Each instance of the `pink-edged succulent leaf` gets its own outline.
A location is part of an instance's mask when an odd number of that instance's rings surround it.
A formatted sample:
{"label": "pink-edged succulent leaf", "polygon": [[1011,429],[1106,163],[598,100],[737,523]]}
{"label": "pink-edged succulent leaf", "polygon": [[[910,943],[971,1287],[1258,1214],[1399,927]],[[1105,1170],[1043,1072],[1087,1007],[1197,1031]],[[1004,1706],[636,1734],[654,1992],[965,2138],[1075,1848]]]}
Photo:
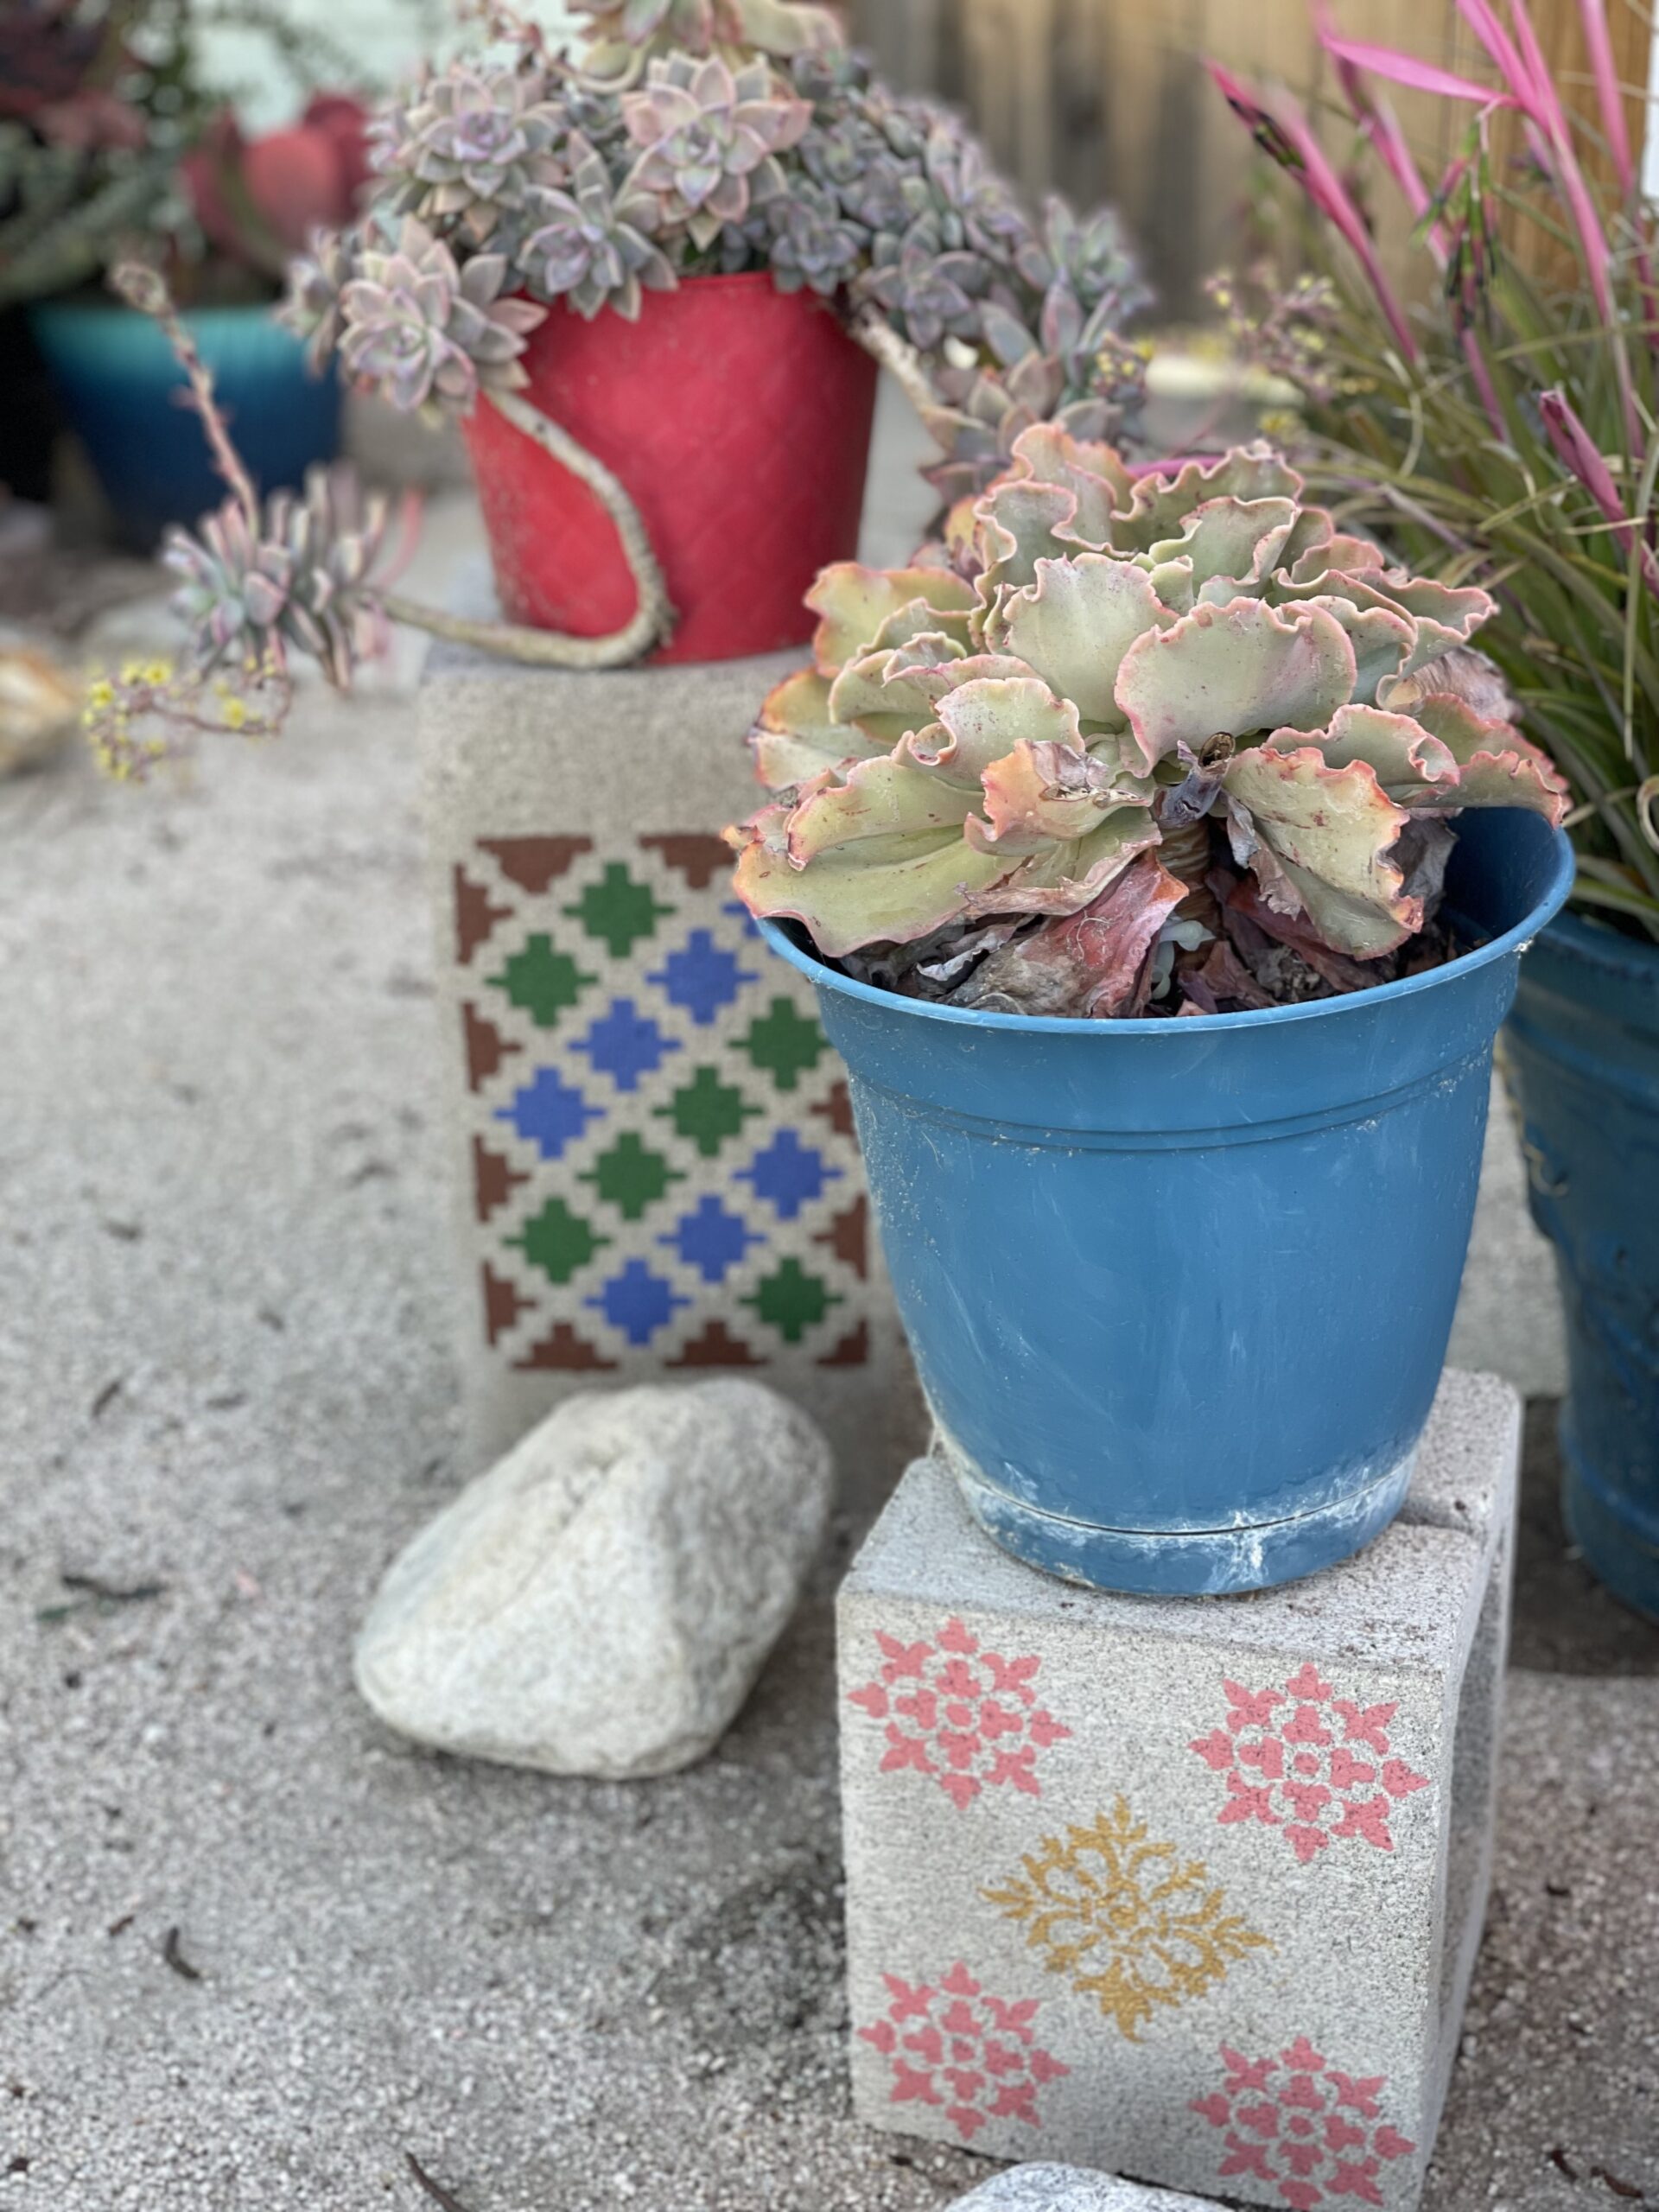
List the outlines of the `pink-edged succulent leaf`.
{"label": "pink-edged succulent leaf", "polygon": [[1080,722],[1075,704],[1061,698],[1033,674],[981,678],[961,685],[941,701],[938,714],[942,739],[936,747],[921,738],[914,741],[932,765],[963,786],[979,790],[988,772],[1022,744],[1058,744],[1082,753]]}
{"label": "pink-edged succulent leaf", "polygon": [[1151,783],[1123,779],[1114,761],[1096,765],[1084,752],[1073,706],[1056,699],[1038,679],[989,677],[966,683],[941,701],[938,724],[902,740],[888,756],[843,763],[735,832],[738,891],[756,913],[791,915],[805,922],[821,950],[832,958],[878,942],[913,943],[950,921],[999,913],[1070,913],[1087,905],[1136,854],[1158,842]]}
{"label": "pink-edged succulent leaf", "polygon": [[1063,558],[1084,549],[1071,533],[1076,511],[1075,497],[1063,486],[1029,481],[1005,481],[994,487],[975,508],[975,545],[982,567],[981,594],[990,606],[1004,590],[1027,588],[1035,583],[1039,561]]}
{"label": "pink-edged succulent leaf", "polygon": [[1359,760],[1370,763],[1384,793],[1398,805],[1438,809],[1458,806],[1459,764],[1448,747],[1418,720],[1361,704],[1340,709],[1319,745],[1329,766],[1340,769]]}
{"label": "pink-edged succulent leaf", "polygon": [[1341,598],[1358,608],[1376,607],[1392,610],[1412,623],[1416,639],[1404,667],[1407,673],[1456,646],[1465,645],[1496,611],[1491,595],[1478,586],[1453,587],[1429,578],[1412,576],[1402,571],[1374,567],[1360,571],[1330,570],[1281,586],[1280,595],[1287,602]]}
{"label": "pink-edged succulent leaf", "polygon": [[1186,887],[1164,870],[1152,852],[1134,857],[1087,906],[1070,916],[1058,917],[1001,948],[982,964],[957,1002],[982,1010],[1041,1016],[1112,1018],[1135,1014],[1144,1005],[1153,949],[1167,918],[1185,895]]}
{"label": "pink-edged succulent leaf", "polygon": [[1356,669],[1352,697],[1368,705],[1376,700],[1379,690],[1411,666],[1421,648],[1418,624],[1389,606],[1357,606],[1352,599],[1340,594],[1319,594],[1299,603],[1326,613],[1344,630],[1355,655]]}
{"label": "pink-edged succulent leaf", "polygon": [[1283,915],[1303,915],[1325,944],[1357,959],[1372,958],[1392,950],[1423,925],[1423,903],[1406,892],[1404,872],[1391,855],[1410,817],[1387,795],[1371,763],[1362,758],[1332,767],[1319,745],[1297,745],[1295,731],[1284,731],[1274,745],[1251,748],[1234,758],[1225,776],[1229,830],[1236,859],[1255,874],[1267,904]]}
{"label": "pink-edged succulent leaf", "polygon": [[970,823],[967,830],[971,841],[1006,855],[1039,853],[1054,844],[1077,844],[1099,827],[1103,817],[1125,804],[1122,779],[1115,760],[1090,754],[1076,741],[1021,741],[1012,752],[987,768],[982,775],[984,832]]}
{"label": "pink-edged succulent leaf", "polygon": [[1544,753],[1524,739],[1506,720],[1482,716],[1466,700],[1450,694],[1431,695],[1416,709],[1415,718],[1448,752],[1457,766],[1459,804],[1467,806],[1514,806],[1541,813],[1556,828],[1563,822],[1570,802],[1567,784]]}
{"label": "pink-edged succulent leaf", "polygon": [[983,624],[987,645],[1024,660],[1058,695],[1073,702],[1082,721],[1118,730],[1128,720],[1114,693],[1123,657],[1140,637],[1168,628],[1176,618],[1160,600],[1149,575],[1130,563],[1095,554],[1083,554],[1071,560],[1038,560],[1032,585],[1002,595]]}
{"label": "pink-edged succulent leaf", "polygon": [[1261,601],[1243,597],[1224,607],[1201,606],[1165,631],[1147,633],[1129,650],[1122,664],[1116,693],[1147,771],[1183,746],[1197,755],[1217,735],[1242,741],[1286,726],[1302,731],[1319,730],[1351,698],[1357,672],[1354,651],[1342,626],[1321,607],[1275,609]]}
{"label": "pink-edged succulent leaf", "polygon": [[1053,423],[1035,423],[1014,439],[1008,475],[1013,481],[1030,480],[1059,486],[1071,493],[1076,503],[1070,527],[1077,543],[1101,547],[1110,542],[1112,519],[1116,512],[1128,504],[1133,495],[1133,480],[1115,448],[1106,444],[1077,438]]}
{"label": "pink-edged succulent leaf", "polygon": [[1181,534],[1196,510],[1211,501],[1225,499],[1251,504],[1273,498],[1300,501],[1304,481],[1274,448],[1261,442],[1234,449],[1216,461],[1191,460],[1173,469],[1139,476],[1127,506],[1117,518],[1113,542],[1122,550],[1145,552],[1160,543]]}
{"label": "pink-edged succulent leaf", "polygon": [[1286,498],[1248,501],[1224,496],[1208,500],[1193,511],[1179,534],[1155,542],[1147,551],[1150,576],[1163,601],[1180,612],[1189,611],[1197,599],[1221,604],[1242,595],[1257,595],[1268,586],[1300,514],[1294,502]]}
{"label": "pink-edged succulent leaf", "polygon": [[805,787],[796,804],[764,810],[741,830],[727,833],[740,854],[734,880],[740,896],[755,915],[799,918],[826,957],[836,958],[874,943],[915,941],[969,911],[975,893],[988,888],[1008,871],[1006,859],[973,852],[960,832],[975,796],[908,762],[886,758],[859,763]]}
{"label": "pink-edged succulent leaf", "polygon": [[887,755],[851,764],[803,789],[791,815],[787,838],[788,858],[804,871],[818,859],[851,843],[936,838],[939,833],[958,837],[979,794],[918,764],[900,748]]}
{"label": "pink-edged succulent leaf", "polygon": [[974,507],[977,552],[984,573],[981,590],[988,603],[1001,588],[1025,588],[1035,583],[1037,562],[1114,546],[1116,512],[1133,498],[1132,480],[1113,448],[1073,437],[1056,425],[1045,423],[1028,429],[1015,440],[1009,467]]}
{"label": "pink-edged succulent leaf", "polygon": [[941,608],[931,606],[919,598],[905,604],[882,621],[868,645],[871,651],[908,646],[916,641],[942,635],[954,641],[964,654],[974,651],[977,607]]}
{"label": "pink-edged succulent leaf", "polygon": [[1033,680],[1036,672],[1023,661],[1009,656],[964,654],[949,637],[924,635],[902,646],[875,652],[849,663],[834,681],[830,696],[830,712],[838,720],[855,720],[871,729],[893,723],[887,750],[905,734],[916,732],[935,721],[943,701],[953,691],[982,680]]}
{"label": "pink-edged succulent leaf", "polygon": [[[814,640],[815,664],[821,674],[833,677],[847,662],[870,646],[885,624],[905,610],[918,606],[932,617],[969,611],[976,604],[975,588],[950,569],[925,568],[880,570],[850,562],[834,564],[822,571],[807,596],[806,605],[821,618]],[[930,629],[942,626],[937,619],[925,624]]]}
{"label": "pink-edged succulent leaf", "polygon": [[766,698],[749,739],[759,780],[771,789],[780,790],[804,784],[848,760],[873,757],[890,751],[903,728],[886,728],[879,721],[871,727],[839,722],[830,709],[830,681],[811,670],[803,670],[785,679]]}

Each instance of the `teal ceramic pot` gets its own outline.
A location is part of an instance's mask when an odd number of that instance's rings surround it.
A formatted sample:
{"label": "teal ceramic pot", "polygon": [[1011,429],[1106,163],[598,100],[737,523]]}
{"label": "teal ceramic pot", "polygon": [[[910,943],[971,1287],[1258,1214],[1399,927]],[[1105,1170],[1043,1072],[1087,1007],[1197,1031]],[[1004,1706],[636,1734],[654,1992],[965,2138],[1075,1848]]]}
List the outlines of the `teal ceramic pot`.
{"label": "teal ceramic pot", "polygon": [[1659,1620],[1659,947],[1572,914],[1547,929],[1524,960],[1506,1046],[1523,1115],[1534,1218],[1554,1243],[1567,1323],[1569,1394],[1561,1415],[1565,1517],[1571,1535],[1601,1580],[1624,1602]]}
{"label": "teal ceramic pot", "polygon": [[[181,403],[187,384],[161,328],[149,318],[119,304],[76,301],[41,303],[29,310],[30,327],[68,425],[79,435],[126,542],[148,550],[169,524],[192,524],[227,495],[213,464],[200,419]],[[306,365],[302,342],[261,305],[191,310],[183,318],[213,379],[228,424],[250,474],[262,492],[301,484],[309,466],[334,459],[339,448],[340,396],[336,377],[315,378]]]}

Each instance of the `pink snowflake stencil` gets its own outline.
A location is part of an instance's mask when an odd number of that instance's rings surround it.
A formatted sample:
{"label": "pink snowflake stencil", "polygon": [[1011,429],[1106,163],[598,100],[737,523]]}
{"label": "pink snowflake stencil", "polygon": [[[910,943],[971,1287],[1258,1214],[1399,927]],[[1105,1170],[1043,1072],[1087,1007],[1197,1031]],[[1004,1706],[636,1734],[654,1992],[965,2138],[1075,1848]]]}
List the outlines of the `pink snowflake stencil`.
{"label": "pink snowflake stencil", "polygon": [[1218,2177],[1246,2176],[1273,2187],[1294,2212],[1306,2212],[1323,2201],[1347,2196],[1379,2208],[1384,2201],[1378,2181],[1388,2164],[1414,2152],[1416,2145],[1381,2118],[1386,2076],[1355,2077],[1331,2067],[1304,2036],[1272,2059],[1249,2060],[1224,2044],[1219,2050],[1227,2076],[1220,2088],[1192,2102],[1192,2108],[1224,2135]]}
{"label": "pink snowflake stencil", "polygon": [[849,1694],[849,1701],[886,1726],[887,1749],[880,1764],[883,1772],[909,1770],[934,1778],[960,1811],[987,1787],[1004,1784],[1037,1798],[1042,1794],[1035,1770],[1040,1753],[1072,1733],[1038,1704],[1033,1681],[1042,1663],[1036,1656],[1008,1660],[982,1647],[959,1618],[952,1617],[935,1641],[911,1643],[881,1631],[876,1638],[885,1657],[877,1678]]}
{"label": "pink snowflake stencil", "polygon": [[938,1986],[911,1985],[894,1974],[883,1975],[891,1999],[886,2018],[857,2032],[888,2061],[893,2075],[892,2104],[915,2103],[940,2108],[962,2140],[968,2143],[989,2120],[1011,2118],[1034,2127],[1040,2124],[1036,2101],[1039,2089],[1071,2070],[1033,2042],[1033,2024],[1039,2000],[1007,2001],[985,1994],[963,1964],[957,1963]]}
{"label": "pink snowflake stencil", "polygon": [[1397,1802],[1429,1785],[1429,1779],[1392,1752],[1388,1730],[1398,1707],[1394,1701],[1365,1707],[1334,1694],[1333,1687],[1307,1662],[1282,1687],[1253,1691],[1229,1680],[1224,1685],[1230,1707],[1224,1723],[1190,1745],[1224,1781],[1227,1798],[1217,1817],[1219,1824],[1255,1821],[1281,1829],[1300,1862],[1306,1864],[1334,1840],[1356,1839],[1388,1852],[1395,1848],[1389,1820]]}

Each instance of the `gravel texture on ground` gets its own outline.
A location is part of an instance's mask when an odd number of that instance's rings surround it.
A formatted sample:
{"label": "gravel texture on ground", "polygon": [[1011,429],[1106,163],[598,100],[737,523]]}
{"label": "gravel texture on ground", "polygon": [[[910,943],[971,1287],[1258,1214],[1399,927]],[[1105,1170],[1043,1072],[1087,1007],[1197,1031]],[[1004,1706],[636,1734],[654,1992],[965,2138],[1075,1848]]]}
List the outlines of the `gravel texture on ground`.
{"label": "gravel texture on ground", "polygon": [[[984,2163],[855,2127],[846,2111],[830,1595],[858,1534],[843,1515],[804,1610],[721,1749],[691,1773],[649,1785],[569,1783],[428,1756],[381,1730],[350,1688],[349,1645],[384,1566],[457,1484],[429,990],[410,707],[383,693],[347,709],[311,695],[280,746],[216,752],[190,791],[104,788],[75,758],[0,793],[0,2205],[28,2212],[245,2212],[439,2204],[410,2158],[467,2212],[926,2211],[983,2178]],[[1495,1904],[1429,2202],[1431,2212],[1610,2212],[1659,2199],[1659,1635],[1613,1610],[1567,1555],[1551,1503],[1548,1423],[1535,1435]]]}

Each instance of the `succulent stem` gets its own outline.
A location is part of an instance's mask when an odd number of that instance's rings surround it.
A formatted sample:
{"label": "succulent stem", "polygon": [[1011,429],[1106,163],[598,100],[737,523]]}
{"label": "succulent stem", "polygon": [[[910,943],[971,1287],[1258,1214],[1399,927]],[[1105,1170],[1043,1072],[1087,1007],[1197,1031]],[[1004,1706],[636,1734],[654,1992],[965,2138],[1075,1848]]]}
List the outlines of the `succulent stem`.
{"label": "succulent stem", "polygon": [[189,385],[189,405],[200,419],[216,470],[257,532],[260,518],[259,500],[218,406],[213,379],[159,273],[143,264],[129,263],[119,265],[111,275],[114,287],[129,305],[153,318],[160,326]]}
{"label": "succulent stem", "polygon": [[920,353],[877,311],[867,306],[854,317],[850,327],[852,337],[885,368],[893,373],[913,406],[924,414],[939,408],[943,401],[925,372]]}

